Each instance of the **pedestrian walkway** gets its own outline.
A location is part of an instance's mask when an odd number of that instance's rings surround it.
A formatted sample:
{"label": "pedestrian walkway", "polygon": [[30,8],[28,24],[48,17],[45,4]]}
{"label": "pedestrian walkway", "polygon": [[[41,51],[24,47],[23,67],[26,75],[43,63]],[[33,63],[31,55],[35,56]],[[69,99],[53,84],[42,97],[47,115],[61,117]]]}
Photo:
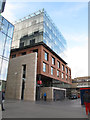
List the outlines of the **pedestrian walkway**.
{"label": "pedestrian walkway", "polygon": [[5,103],[5,111],[3,111],[3,118],[87,118],[87,115],[85,113],[85,109],[80,103],[80,99],[76,99],[78,100],[68,100],[60,101],[52,102],[42,101],[34,102],[26,101],[10,100],[6,100]]}

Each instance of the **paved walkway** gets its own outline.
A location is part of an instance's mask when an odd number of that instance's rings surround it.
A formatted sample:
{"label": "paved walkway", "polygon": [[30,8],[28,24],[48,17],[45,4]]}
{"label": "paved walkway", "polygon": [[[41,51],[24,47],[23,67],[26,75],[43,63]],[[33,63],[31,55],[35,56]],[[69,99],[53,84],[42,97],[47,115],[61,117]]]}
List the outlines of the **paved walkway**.
{"label": "paved walkway", "polygon": [[3,118],[87,118],[86,114],[85,113],[85,108],[80,105],[80,99],[76,99],[78,100],[68,100],[53,102],[46,102],[42,101],[34,102],[26,101],[10,100],[6,100],[5,103],[5,111],[3,113]]}

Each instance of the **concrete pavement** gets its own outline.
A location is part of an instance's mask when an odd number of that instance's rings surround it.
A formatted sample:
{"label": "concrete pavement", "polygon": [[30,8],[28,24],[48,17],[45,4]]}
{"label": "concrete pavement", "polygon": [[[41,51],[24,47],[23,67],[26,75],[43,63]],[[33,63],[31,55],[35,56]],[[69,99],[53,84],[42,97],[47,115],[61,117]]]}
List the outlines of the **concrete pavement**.
{"label": "concrete pavement", "polygon": [[49,102],[40,101],[34,102],[26,101],[10,100],[6,100],[5,103],[5,111],[3,113],[3,118],[87,118],[86,114],[85,113],[85,109],[80,103],[80,99],[74,100],[69,100],[67,99],[63,101]]}

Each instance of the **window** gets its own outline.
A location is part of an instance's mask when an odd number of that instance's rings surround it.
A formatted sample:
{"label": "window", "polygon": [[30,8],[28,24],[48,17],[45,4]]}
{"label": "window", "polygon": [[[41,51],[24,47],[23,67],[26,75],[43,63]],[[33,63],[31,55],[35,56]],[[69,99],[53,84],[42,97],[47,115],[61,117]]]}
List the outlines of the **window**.
{"label": "window", "polygon": [[21,66],[23,67],[23,74],[22,78],[24,78],[25,80],[26,76],[26,65]]}
{"label": "window", "polygon": [[59,71],[57,69],[57,77],[59,77]]}
{"label": "window", "polygon": [[46,72],[46,65],[47,64],[43,63],[43,72]]}
{"label": "window", "polygon": [[66,74],[66,81],[68,77]]}
{"label": "window", "polygon": [[33,40],[30,40],[30,45],[36,44],[35,43],[35,39],[31,39]]}
{"label": "window", "polygon": [[64,73],[62,73],[62,79],[64,79]]}
{"label": "window", "polygon": [[51,67],[51,75],[53,75],[53,67]]}
{"label": "window", "polygon": [[64,65],[62,65],[62,69],[64,72]]}
{"label": "window", "polygon": [[21,55],[26,55],[26,52],[22,52]]}
{"label": "window", "polygon": [[58,68],[60,68],[60,62],[58,61],[57,60]]}
{"label": "window", "polygon": [[55,65],[55,59],[56,58],[52,57],[52,64]]}
{"label": "window", "polygon": [[34,34],[38,34],[39,32],[40,31],[35,31]]}
{"label": "window", "polygon": [[24,42],[21,42],[20,45],[20,47],[24,47]]}
{"label": "window", "polygon": [[66,66],[66,73],[68,73],[68,68]]}
{"label": "window", "polygon": [[69,69],[69,75],[71,75],[71,71]]}
{"label": "window", "polygon": [[12,58],[15,58],[16,56],[16,54],[12,55]]}
{"label": "window", "polygon": [[29,36],[27,35],[26,35],[21,38],[25,39]]}
{"label": "window", "polygon": [[49,53],[45,52],[45,60],[48,61],[48,54]]}

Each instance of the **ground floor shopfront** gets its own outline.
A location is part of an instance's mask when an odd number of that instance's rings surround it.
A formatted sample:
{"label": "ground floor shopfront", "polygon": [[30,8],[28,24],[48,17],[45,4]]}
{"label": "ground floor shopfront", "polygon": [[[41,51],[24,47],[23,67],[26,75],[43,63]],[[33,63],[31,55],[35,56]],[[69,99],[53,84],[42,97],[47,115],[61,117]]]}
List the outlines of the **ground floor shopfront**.
{"label": "ground floor shopfront", "polygon": [[66,96],[66,89],[53,87],[42,87],[38,86],[36,90],[36,100],[44,100],[44,93],[46,93],[46,100],[55,101],[60,100],[64,100]]}

